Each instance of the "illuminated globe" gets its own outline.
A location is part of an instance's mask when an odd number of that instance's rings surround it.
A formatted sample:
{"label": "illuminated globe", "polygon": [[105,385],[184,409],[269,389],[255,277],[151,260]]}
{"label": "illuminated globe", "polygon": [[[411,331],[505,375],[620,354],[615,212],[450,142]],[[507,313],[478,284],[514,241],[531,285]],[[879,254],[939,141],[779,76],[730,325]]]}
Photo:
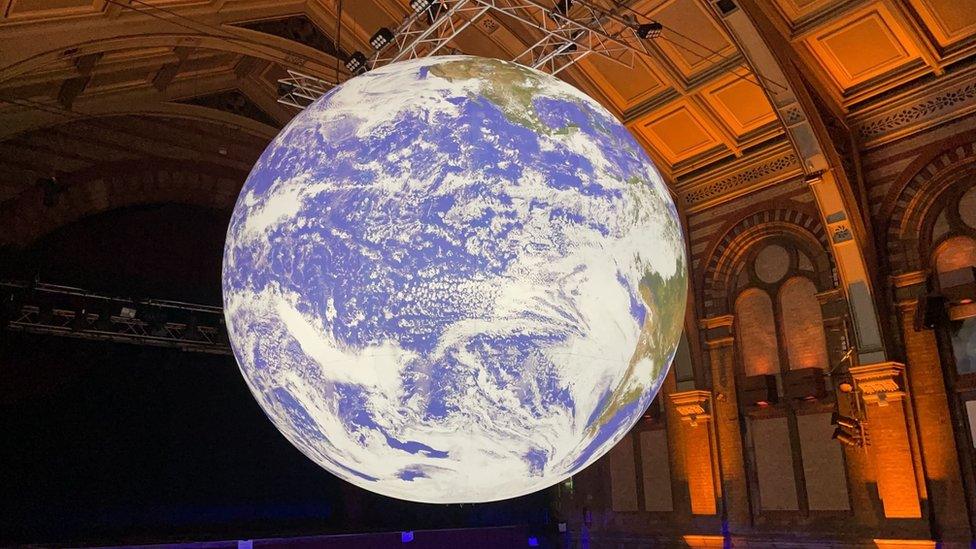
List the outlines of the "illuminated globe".
{"label": "illuminated globe", "polygon": [[228,333],[244,378],[261,407],[290,442],[326,470],[362,488],[401,499],[440,503],[493,501],[531,493],[568,478],[608,451],[637,421],[660,388],[680,337],[686,298],[686,259],[677,213],[658,172],[625,128],[594,100],[556,78],[512,63],[467,56],[425,58],[386,66],[356,77],[325,95],[290,122],[258,159],[237,201],[227,235],[223,268],[223,293]]}

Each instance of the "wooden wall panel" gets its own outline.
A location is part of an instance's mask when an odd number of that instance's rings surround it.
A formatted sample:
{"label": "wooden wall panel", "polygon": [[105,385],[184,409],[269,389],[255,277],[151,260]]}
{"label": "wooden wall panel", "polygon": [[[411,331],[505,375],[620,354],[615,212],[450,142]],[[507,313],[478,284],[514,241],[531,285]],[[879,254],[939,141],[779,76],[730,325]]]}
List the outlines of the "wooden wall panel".
{"label": "wooden wall panel", "polygon": [[611,481],[611,503],[613,511],[638,511],[636,467],[632,435],[627,434],[609,453],[609,465]]}
{"label": "wooden wall panel", "polygon": [[786,511],[799,509],[787,420],[782,417],[765,419],[750,420],[759,488],[760,504],[762,511]]}
{"label": "wooden wall panel", "polygon": [[830,423],[830,413],[801,415],[797,417],[797,424],[801,446],[801,452],[809,509],[815,511],[850,510],[850,505],[841,446],[830,438],[835,427]]}
{"label": "wooden wall panel", "polygon": [[662,429],[641,432],[639,436],[640,443],[644,496],[645,510],[649,511],[668,512],[673,511],[673,504],[667,435],[666,431]]}

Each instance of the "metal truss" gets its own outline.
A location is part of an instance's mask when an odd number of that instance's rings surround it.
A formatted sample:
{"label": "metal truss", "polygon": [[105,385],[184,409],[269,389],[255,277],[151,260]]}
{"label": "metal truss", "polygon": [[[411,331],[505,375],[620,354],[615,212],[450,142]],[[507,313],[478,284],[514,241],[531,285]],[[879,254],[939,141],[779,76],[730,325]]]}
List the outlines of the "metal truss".
{"label": "metal truss", "polygon": [[280,97],[277,102],[288,105],[302,110],[337,84],[336,83],[288,69],[289,78],[278,79]]}
{"label": "metal truss", "polygon": [[[369,58],[366,67],[372,69],[398,61],[434,55],[441,51],[474,22],[487,13],[503,16],[541,32],[541,37],[512,60],[516,62],[552,74],[557,74],[588,55],[595,54],[633,69],[638,56],[650,55],[643,41],[635,31],[636,21],[620,16],[618,2],[611,0],[573,0],[569,9],[557,9],[558,1],[547,5],[538,0],[438,0],[435,11],[425,10],[411,14],[394,30],[392,39]],[[336,84],[290,71],[293,77],[279,82],[299,92],[285,93],[279,101],[302,109]]]}
{"label": "metal truss", "polygon": [[103,340],[150,346],[177,348],[185,351],[221,354],[231,354],[223,321],[223,313],[221,307],[162,300],[132,300],[102,296],[77,288],[40,283],[7,282],[0,282],[3,301],[2,327],[9,330],[93,340]]}
{"label": "metal truss", "polygon": [[372,55],[367,68],[371,69],[398,61],[430,56],[434,55],[486,12],[492,8],[490,3],[477,0],[440,0],[437,14],[433,18],[430,11],[426,10],[408,16],[393,32],[393,41]]}

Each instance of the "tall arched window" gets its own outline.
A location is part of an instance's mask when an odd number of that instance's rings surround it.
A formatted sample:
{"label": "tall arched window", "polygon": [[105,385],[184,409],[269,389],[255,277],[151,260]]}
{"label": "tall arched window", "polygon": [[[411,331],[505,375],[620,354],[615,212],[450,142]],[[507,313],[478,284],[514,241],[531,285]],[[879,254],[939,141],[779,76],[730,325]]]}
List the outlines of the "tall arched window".
{"label": "tall arched window", "polygon": [[[931,229],[930,244],[932,251],[931,266],[936,278],[936,287],[941,290],[944,274],[970,267],[976,267],[976,187],[969,187],[964,190],[959,188],[948,190],[941,210],[937,215]],[[951,322],[943,328],[944,338],[948,340],[957,375],[976,377],[976,305],[968,304],[954,306],[950,312]]]}
{"label": "tall arched window", "polygon": [[736,274],[735,339],[741,361],[737,376],[738,396],[741,409],[747,419],[746,444],[749,449],[750,482],[758,497],[759,509],[773,520],[792,521],[790,512],[835,512],[850,509],[842,451],[831,439],[830,413],[834,408],[834,397],[822,389],[823,372],[829,367],[827,341],[818,288],[828,289],[832,281],[829,259],[824,251],[808,248],[792,237],[782,236],[769,239],[757,245]]}
{"label": "tall arched window", "polygon": [[736,302],[736,316],[739,320],[737,330],[741,338],[741,345],[744,370],[748,376],[767,375],[777,375],[780,371],[779,350],[775,332],[767,329],[775,324],[772,302],[769,296],[765,291],[755,288],[750,288],[740,294]]}
{"label": "tall arched window", "polygon": [[826,368],[828,364],[826,345],[821,308],[816,296],[816,287],[810,279],[802,276],[796,276],[786,281],[779,290],[780,324],[786,345],[789,368],[794,369],[817,367]]}
{"label": "tall arched window", "polygon": [[971,266],[976,266],[976,240],[967,236],[953,236],[944,241],[938,248],[935,254],[935,268],[938,273],[944,273]]}

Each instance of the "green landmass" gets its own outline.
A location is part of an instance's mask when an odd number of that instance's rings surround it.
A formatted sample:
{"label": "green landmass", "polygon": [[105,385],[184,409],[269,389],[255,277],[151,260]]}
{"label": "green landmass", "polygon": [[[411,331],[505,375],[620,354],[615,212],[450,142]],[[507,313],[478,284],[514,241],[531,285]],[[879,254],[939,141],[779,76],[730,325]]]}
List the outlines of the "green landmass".
{"label": "green landmass", "polygon": [[[683,330],[684,312],[687,295],[687,274],[683,259],[680,255],[677,273],[668,279],[655,272],[648,272],[641,281],[639,288],[640,294],[647,308],[647,313],[638,343],[627,370],[618,386],[614,390],[599,416],[586,429],[590,432],[597,431],[612,418],[622,408],[638,400],[643,393],[644,385],[631,383],[638,361],[649,357],[655,368],[652,377],[656,376],[667,360],[670,350],[676,347]],[[678,319],[674,322],[660,322],[667,318]]]}

